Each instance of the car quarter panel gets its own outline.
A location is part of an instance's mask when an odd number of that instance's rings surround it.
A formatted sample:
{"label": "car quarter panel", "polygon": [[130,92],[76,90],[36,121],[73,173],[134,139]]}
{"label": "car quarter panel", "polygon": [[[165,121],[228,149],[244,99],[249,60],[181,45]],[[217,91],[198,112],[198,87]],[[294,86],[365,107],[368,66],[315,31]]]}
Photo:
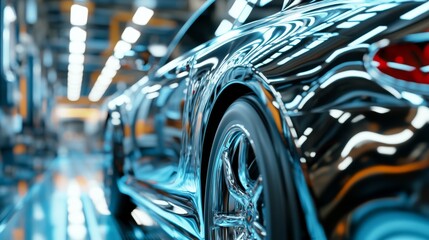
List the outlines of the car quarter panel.
{"label": "car quarter panel", "polygon": [[[197,53],[190,75],[189,93],[185,109],[191,129],[188,133],[187,156],[195,161],[192,167],[200,166],[202,150],[192,148],[200,145],[208,128],[217,127],[208,125],[210,117],[220,113],[211,111],[224,90],[236,84],[242,84],[261,97],[261,102],[267,105],[267,111],[274,120],[281,116],[277,129],[285,138],[285,146],[290,146],[297,165],[296,172],[296,185],[304,178],[310,188],[309,192],[298,190],[303,206],[308,196],[314,196],[314,203],[318,210],[317,216],[309,216],[306,220],[309,225],[317,217],[324,223],[326,234],[332,235],[338,224],[356,208],[371,200],[383,196],[397,196],[399,192],[408,191],[410,183],[422,178],[427,166],[427,147],[423,137],[428,131],[426,113],[426,96],[415,95],[422,100],[416,105],[415,98],[385,85],[370,75],[365,67],[364,58],[368,54],[371,45],[383,39],[400,39],[413,32],[427,31],[429,27],[422,19],[403,20],[399,17],[423,2],[405,1],[401,4],[394,1],[335,1],[317,3],[288,12],[283,12],[264,20],[267,27],[234,30],[214,40],[206,50]],[[378,182],[364,191],[359,187],[370,179]],[[408,185],[396,184],[405,177]],[[215,41],[224,42],[220,46]],[[315,229],[314,236],[320,234]],[[309,206],[308,211],[314,210]]]}

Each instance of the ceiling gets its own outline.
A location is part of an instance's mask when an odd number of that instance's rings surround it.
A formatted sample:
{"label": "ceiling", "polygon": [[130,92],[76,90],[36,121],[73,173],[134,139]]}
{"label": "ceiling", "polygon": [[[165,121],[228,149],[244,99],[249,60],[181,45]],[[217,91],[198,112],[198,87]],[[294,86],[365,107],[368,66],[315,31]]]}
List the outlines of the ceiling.
{"label": "ceiling", "polygon": [[[178,29],[188,18],[193,11],[200,6],[203,0],[96,0],[78,1],[56,0],[27,0],[26,9],[30,6],[28,2],[37,1],[37,11],[39,16],[36,24],[28,26],[28,31],[33,38],[42,56],[52,55],[52,64],[51,68],[55,70],[56,95],[62,97],[67,96],[67,78],[69,59],[70,30],[72,26],[70,22],[70,9],[73,4],[79,4],[87,7],[89,12],[87,24],[83,27],[87,32],[81,95],[83,99],[87,96],[105,64],[107,59],[112,55],[114,46],[121,38],[121,34],[127,26],[136,27],[141,32],[141,36],[136,43],[132,45],[132,49],[121,61],[121,68],[113,79],[112,83],[108,90],[106,96],[117,90],[118,82],[130,84],[138,80],[148,68],[148,62],[155,59],[148,54],[148,46],[155,43],[167,45]],[[131,20],[136,10],[140,5],[154,10],[154,15],[145,27],[133,25]]]}
{"label": "ceiling", "polygon": [[[70,104],[92,104],[88,99],[93,86],[99,80],[102,70],[107,64],[108,60],[114,53],[114,49],[119,40],[123,39],[123,32],[128,27],[133,27],[141,34],[137,41],[131,45],[131,50],[126,52],[124,57],[117,57],[120,61],[120,69],[112,75],[105,96],[109,96],[118,90],[136,82],[144,75],[157,60],[149,49],[155,44],[167,45],[190,15],[203,4],[206,0],[21,0],[16,2],[18,13],[21,19],[25,17],[28,24],[19,26],[21,32],[27,33],[30,45],[36,46],[36,52],[41,58],[43,65],[41,69],[42,74],[51,83],[54,96],[63,103]],[[70,88],[69,63],[71,62],[69,45],[71,41],[70,31],[73,26],[71,22],[71,9],[73,5],[84,6],[88,12],[87,23],[78,27],[86,31],[84,57],[80,58],[83,63],[83,70],[79,71],[80,81],[78,89],[80,89],[79,101],[71,100],[67,92]],[[145,7],[153,10],[154,14],[146,25],[138,25],[132,21],[134,14],[139,7]],[[240,1],[251,2],[255,0],[218,0],[216,4],[216,16],[222,18],[231,6]],[[267,2],[272,2],[277,12],[284,0],[259,0],[258,3]],[[255,18],[270,15],[262,8],[254,14],[261,14]],[[31,22],[29,15],[36,14]]]}

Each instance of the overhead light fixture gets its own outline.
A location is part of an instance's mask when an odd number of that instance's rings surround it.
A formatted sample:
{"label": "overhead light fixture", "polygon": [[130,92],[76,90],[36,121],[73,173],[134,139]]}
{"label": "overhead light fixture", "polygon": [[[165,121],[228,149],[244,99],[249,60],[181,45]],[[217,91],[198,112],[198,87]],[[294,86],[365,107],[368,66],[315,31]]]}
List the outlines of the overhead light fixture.
{"label": "overhead light fixture", "polygon": [[126,27],[124,31],[121,36],[122,40],[123,40],[131,44],[133,44],[137,41],[141,34],[138,30],[132,27]]}
{"label": "overhead light fixture", "polygon": [[122,52],[114,52],[113,56],[118,59],[120,59],[124,58],[125,54]]}
{"label": "overhead light fixture", "polygon": [[68,66],[68,70],[69,72],[78,73],[82,73],[84,68],[85,67],[81,64],[69,64]]}
{"label": "overhead light fixture", "polygon": [[102,85],[95,85],[93,89],[91,91],[88,97],[90,101],[95,102],[99,101],[106,91],[108,89],[109,85],[110,84],[106,84]]}
{"label": "overhead light fixture", "polygon": [[115,70],[119,70],[121,66],[120,63],[119,59],[116,58],[112,56],[110,56],[107,61],[106,63],[106,67],[111,68]]}
{"label": "overhead light fixture", "polygon": [[72,27],[70,31],[70,41],[77,42],[85,42],[87,35],[86,31],[84,29],[77,27]]}
{"label": "overhead light fixture", "polygon": [[70,83],[67,85],[68,89],[69,92],[72,93],[77,94],[75,93],[80,93],[81,87],[81,82],[77,82],[75,83]]}
{"label": "overhead light fixture", "polygon": [[68,93],[67,96],[68,100],[71,101],[78,101],[80,97],[78,94]]}
{"label": "overhead light fixture", "polygon": [[67,87],[67,98],[71,101],[76,101],[80,98],[81,90],[81,81],[79,81],[73,82],[69,81]]}
{"label": "overhead light fixture", "polygon": [[97,102],[101,99],[102,95],[102,94],[97,93],[93,92],[91,92],[88,97],[88,99],[92,102]]}
{"label": "overhead light fixture", "polygon": [[6,7],[5,5],[4,12],[4,20],[6,24],[11,23],[15,21],[16,21],[17,18],[14,8],[8,5]]}
{"label": "overhead light fixture", "polygon": [[131,50],[131,44],[122,40],[120,40],[120,42],[119,40],[115,46],[114,50],[115,54],[117,53],[121,55],[123,58],[124,53]]}
{"label": "overhead light fixture", "polygon": [[71,41],[69,44],[69,52],[72,53],[76,53],[83,54],[85,52],[86,46],[85,42],[81,42]]}
{"label": "overhead light fixture", "polygon": [[148,49],[150,53],[151,54],[155,57],[163,57],[167,52],[167,46],[162,44],[152,44],[148,46]]}
{"label": "overhead light fixture", "polygon": [[68,72],[68,80],[81,80],[83,77],[83,73],[81,72]]}
{"label": "overhead light fixture", "polygon": [[110,77],[102,74],[98,77],[96,82],[93,87],[88,97],[90,101],[95,102],[99,101],[106,91],[110,85],[113,79]]}
{"label": "overhead light fixture", "polygon": [[101,75],[112,78],[116,75],[117,71],[113,69],[109,68],[106,68],[106,67],[101,71]]}
{"label": "overhead light fixture", "polygon": [[84,62],[84,55],[82,54],[70,54],[69,57],[69,63],[72,64],[83,64]]}
{"label": "overhead light fixture", "polygon": [[71,8],[70,21],[72,25],[79,26],[83,26],[87,24],[88,16],[88,9],[87,7],[76,4],[73,4]]}
{"label": "overhead light fixture", "polygon": [[112,81],[113,79],[110,77],[102,75],[100,75],[97,80],[98,83],[102,86],[109,85]]}
{"label": "overhead light fixture", "polygon": [[153,16],[154,12],[153,10],[142,6],[143,7],[139,7],[135,13],[132,19],[133,23],[137,24],[142,26],[147,24],[151,18]]}

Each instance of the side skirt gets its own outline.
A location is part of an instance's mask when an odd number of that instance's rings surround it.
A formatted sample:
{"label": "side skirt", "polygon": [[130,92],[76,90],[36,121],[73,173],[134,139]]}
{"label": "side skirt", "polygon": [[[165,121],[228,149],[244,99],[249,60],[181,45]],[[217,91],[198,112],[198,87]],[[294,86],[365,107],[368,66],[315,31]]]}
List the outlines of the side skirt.
{"label": "side skirt", "polygon": [[123,176],[118,182],[118,186],[121,192],[131,197],[134,202],[148,212],[155,220],[159,221],[161,227],[169,234],[175,238],[198,239],[202,238],[202,232],[200,228],[200,222],[195,206],[193,198],[189,196],[180,195],[174,195],[163,190],[156,189],[151,185],[137,180],[130,176]]}

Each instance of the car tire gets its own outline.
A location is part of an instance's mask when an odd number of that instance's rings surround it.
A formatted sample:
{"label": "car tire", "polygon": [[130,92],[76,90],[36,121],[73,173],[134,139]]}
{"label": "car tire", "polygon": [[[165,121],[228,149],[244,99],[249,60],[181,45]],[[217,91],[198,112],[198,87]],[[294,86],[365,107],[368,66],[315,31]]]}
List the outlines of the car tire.
{"label": "car tire", "polygon": [[282,176],[282,169],[279,159],[276,155],[272,138],[268,127],[268,121],[264,116],[255,97],[245,96],[235,101],[226,111],[218,127],[213,143],[209,161],[205,191],[204,218],[206,239],[287,239],[287,213],[286,188]]}
{"label": "car tire", "polygon": [[118,181],[123,175],[122,169],[124,160],[124,155],[123,151],[122,138],[123,135],[117,130],[111,130],[113,131],[110,144],[111,150],[107,154],[107,165],[104,172],[104,184],[107,204],[110,212],[113,216],[120,218],[126,218],[130,217],[131,211],[135,208],[135,204],[131,201],[130,197],[120,192],[118,185]]}

